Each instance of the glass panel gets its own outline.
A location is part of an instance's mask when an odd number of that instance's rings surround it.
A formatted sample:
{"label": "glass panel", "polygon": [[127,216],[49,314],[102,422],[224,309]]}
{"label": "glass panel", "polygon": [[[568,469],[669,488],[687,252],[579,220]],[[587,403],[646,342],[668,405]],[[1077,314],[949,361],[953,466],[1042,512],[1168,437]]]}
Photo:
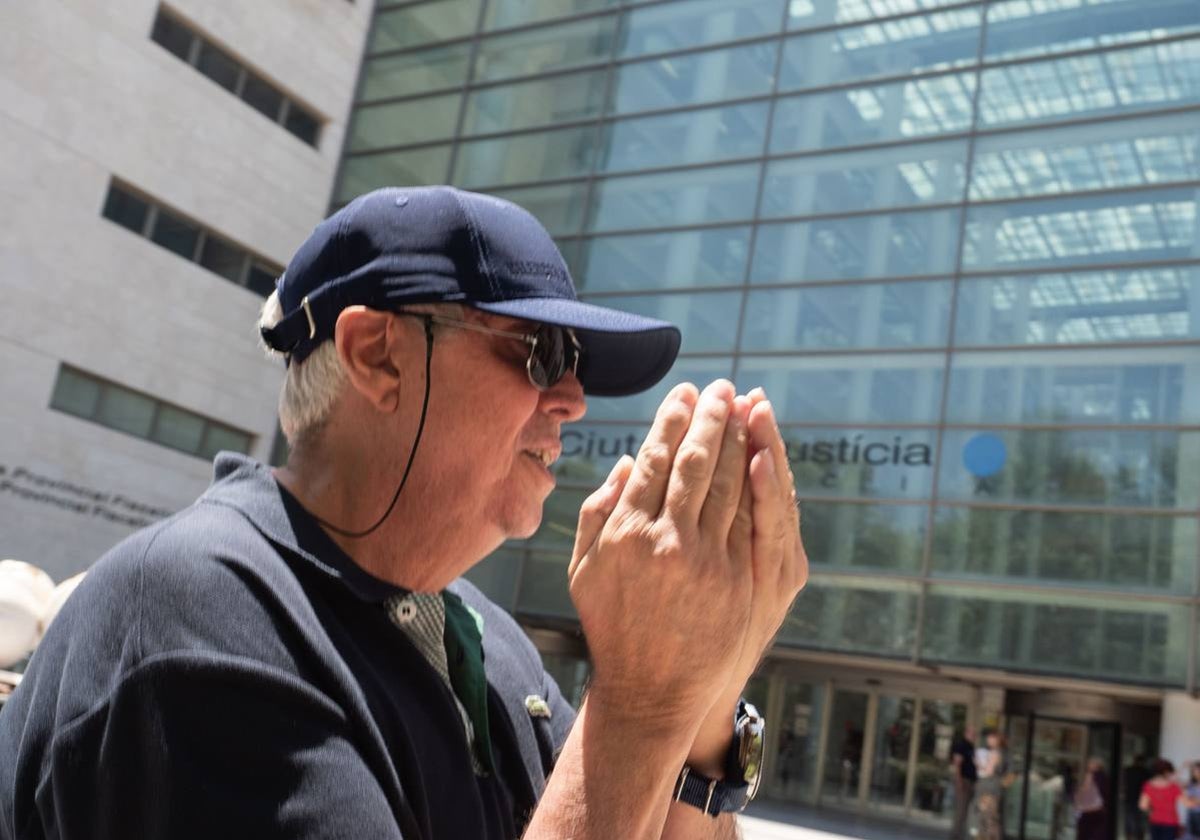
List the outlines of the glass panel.
{"label": "glass panel", "polygon": [[242,99],[264,115],[273,121],[278,121],[284,97],[274,86],[252,73],[247,72],[241,95]]}
{"label": "glass panel", "polygon": [[590,126],[487,140],[464,141],[460,144],[453,179],[456,185],[474,189],[478,188],[587,175],[592,169],[596,152],[596,127]]}
{"label": "glass panel", "polygon": [[491,2],[486,5],[484,28],[490,30],[532,23],[604,9],[618,5],[621,0],[524,0],[519,3]]}
{"label": "glass panel", "polygon": [[531,553],[526,556],[523,566],[517,600],[517,613],[575,619],[576,615],[568,590],[567,567],[570,557],[570,544],[553,554]]}
{"label": "glass panel", "polygon": [[569,654],[542,653],[543,663],[546,671],[555,681],[566,700],[577,709],[581,704],[590,674],[590,667],[587,659]]}
{"label": "glass panel", "polygon": [[361,107],[355,110],[352,117],[348,150],[352,152],[376,148],[382,148],[429,141],[453,135],[456,126],[461,98],[458,93],[384,105]]}
{"label": "glass panel", "polygon": [[1022,511],[987,509],[939,508],[936,515],[933,550],[934,575],[1052,582],[1120,591],[1138,590],[1190,595],[1196,590],[1197,519],[1155,515],[1131,515],[1057,511]]}
{"label": "glass panel", "polygon": [[209,421],[199,453],[200,457],[210,461],[219,451],[229,451],[245,454],[249,452],[252,440],[251,436],[243,432]]}
{"label": "glass panel", "polygon": [[365,61],[359,98],[363,100],[373,100],[421,93],[445,87],[457,87],[466,83],[471,44],[456,44],[397,55],[378,57]]}
{"label": "glass panel", "polygon": [[960,703],[922,698],[915,780],[912,806],[921,816],[949,818],[954,812],[951,748],[956,734],[963,731],[967,723],[967,705]]}
{"label": "glass panel", "polygon": [[232,92],[236,90],[242,68],[235,60],[210,43],[202,42],[196,66],[205,75],[223,87]]}
{"label": "glass panel", "polygon": [[664,289],[676,287],[742,284],[749,247],[750,227],[740,226],[696,231],[599,237],[585,241],[583,266],[576,276],[578,286],[589,291],[610,290]]}
{"label": "glass panel", "polygon": [[475,67],[475,80],[495,80],[519,76],[531,75],[593,63],[603,62],[609,59],[616,33],[617,16],[603,16],[504,35],[490,36],[480,42]]}
{"label": "glass panel", "polygon": [[1067,361],[1060,354],[1041,351],[956,354],[953,360],[946,420],[953,423],[1111,423],[1176,424],[1200,421],[1200,358],[1194,348],[1159,348],[1073,351]]}
{"label": "glass panel", "polygon": [[1123,113],[1136,108],[1159,107],[1194,104],[1200,100],[1200,39],[988,69],[982,73],[978,123],[984,127],[1076,117]]}
{"label": "glass panel", "polygon": [[143,438],[148,438],[155,413],[155,401],[148,397],[111,384],[104,387],[95,418],[101,424]]}
{"label": "glass panel", "polygon": [[197,243],[200,232],[198,228],[191,223],[175,216],[166,210],[159,207],[151,237],[154,242],[183,257],[190,260],[194,258]]}
{"label": "glass panel", "polygon": [[59,373],[51,399],[51,407],[89,420],[94,416],[101,394],[101,384],[91,377],[66,367],[60,367]]}
{"label": "glass panel", "polygon": [[761,214],[766,217],[830,214],[927,204],[957,202],[963,199],[967,145],[966,140],[922,145],[908,145],[866,152],[844,153],[772,161],[768,164]]}
{"label": "glass panel", "polygon": [[903,808],[906,795],[916,702],[913,697],[902,697],[889,694],[879,694],[870,788],[868,792],[869,799],[873,804],[894,809]]}
{"label": "glass panel", "polygon": [[1107,122],[1099,137],[1096,125],[1076,126],[978,138],[972,164],[970,197],[973,201],[1079,192],[1085,190],[1150,185],[1195,179],[1200,170],[1200,136],[1195,129],[1195,114]]}
{"label": "glass panel", "polygon": [[1144,41],[1200,29],[1194,2],[1190,0],[1156,0],[1153,4],[1137,0],[1102,0],[1043,3],[1032,3],[1027,0],[1007,0],[993,3],[989,6],[985,56],[988,61],[1102,47],[1118,43]]}
{"label": "glass panel", "polygon": [[[827,578],[813,579],[800,594],[784,624],[777,643],[781,645],[830,650],[855,651],[893,657],[911,657],[916,620],[917,586],[904,581],[857,577],[832,581]],[[830,735],[840,730],[831,727]]]}
{"label": "glass panel", "polygon": [[975,75],[962,73],[777,99],[773,123],[770,150],[772,154],[839,147],[924,137],[968,130],[971,126]]}
{"label": "glass panel", "polygon": [[114,185],[109,188],[103,211],[103,216],[140,235],[143,233],[150,204]]}
{"label": "glass panel", "polygon": [[562,455],[552,469],[560,483],[581,486],[596,486],[603,482],[618,459],[625,454],[635,457],[650,427],[648,424],[599,424],[581,423],[564,427],[561,433]]}
{"label": "glass panel", "polygon": [[380,11],[376,14],[367,52],[371,53],[408,47],[468,35],[474,31],[478,17],[480,0],[439,0],[432,2]]}
{"label": "glass panel", "polygon": [[925,430],[849,429],[804,429],[787,429],[784,433],[789,461],[795,474],[795,481],[800,497],[831,496],[869,498],[928,498],[931,490],[934,432]]}
{"label": "glass panel", "polygon": [[535,216],[553,236],[576,233],[582,225],[587,191],[586,181],[561,184],[515,189],[490,191],[495,195],[511,201],[521,206]]}
{"label": "glass panel", "polygon": [[200,259],[200,263],[206,268],[233,282],[240,283],[247,256],[243,250],[209,233],[205,238]]}
{"label": "glass panel", "polygon": [[790,38],[785,42],[780,73],[780,90],[820,87],[878,76],[901,76],[920,72],[956,68],[974,64],[978,54],[981,13],[978,8],[966,8],[929,15],[823,31]]}
{"label": "glass panel", "polygon": [[[585,489],[558,487],[551,494],[544,505],[542,521],[538,531],[527,540],[512,540],[508,545],[513,548],[527,548],[554,552],[556,569],[542,569],[543,572],[552,572],[553,584],[537,591],[555,595],[551,601],[557,600],[560,593],[569,605],[567,590],[566,567],[573,546],[579,511],[583,501],[595,488]],[[534,558],[527,558],[521,582],[521,594],[518,600],[519,608],[523,610],[531,608],[524,599],[529,586],[542,586],[535,582],[546,575],[537,572],[529,565]]]}
{"label": "glass panel", "polygon": [[946,343],[950,289],[949,281],[823,286],[803,288],[753,291],[748,296],[742,341],[743,349],[747,352],[813,349],[932,347]]}
{"label": "glass panel", "polygon": [[692,225],[743,220],[753,216],[759,169],[758,163],[610,179],[599,182],[595,191],[590,229],[596,231]]}
{"label": "glass panel", "polygon": [[771,91],[776,49],[773,43],[759,43],[749,45],[621,65],[617,70],[614,85],[613,109],[617,114],[704,103],[767,94]]}
{"label": "glass panel", "polygon": [[602,171],[628,170],[712,162],[732,158],[760,156],[763,152],[768,106],[766,102],[760,102],[728,107],[624,120],[607,125],[605,151],[598,165]]}
{"label": "glass panel", "polygon": [[923,656],[931,660],[1079,676],[1089,679],[1109,678],[1124,682],[1182,686],[1186,675],[1187,636],[1190,631],[1190,607],[1186,604],[1145,601],[1130,602],[1127,598],[1093,598],[1060,591],[1011,593],[962,587],[934,586],[928,595]]}
{"label": "glass panel", "polygon": [[1144,341],[1200,338],[1200,267],[1168,267],[1117,271],[1099,271],[965,280],[960,284],[956,320],[956,343],[963,345],[1028,345]]}
{"label": "glass panel", "polygon": [[1078,429],[1055,431],[1029,429],[998,431],[952,430],[945,433],[938,494],[945,499],[1164,508],[1195,508],[1200,502],[1200,481],[1195,470],[1187,467],[1200,461],[1200,435],[1191,432],[1132,430],[1092,430]]}
{"label": "glass panel", "polygon": [[270,295],[275,289],[275,282],[277,277],[282,274],[282,269],[256,263],[252,263],[247,275],[246,287],[253,292],[264,298]]}
{"label": "glass panel", "polygon": [[776,758],[771,763],[773,792],[776,796],[793,801],[810,802],[814,799],[819,744],[825,693],[823,686],[793,680],[789,678],[785,684],[782,696],[782,712],[779,723],[781,730]]}
{"label": "glass panel", "polygon": [[348,202],[359,195],[383,186],[440,184],[447,181],[450,158],[450,146],[435,146],[404,151],[345,158],[343,162],[339,187],[335,197],[338,202]]}
{"label": "glass panel", "polygon": [[737,314],[741,299],[742,292],[716,292],[660,295],[644,295],[594,298],[588,299],[591,303],[664,320],[677,325],[682,331],[681,353],[703,353],[732,352],[736,340]]}
{"label": "glass panel", "polygon": [[961,216],[960,210],[934,210],[820,219],[782,224],[764,224],[758,229],[749,281],[757,284],[949,274],[954,271]]}
{"label": "glass panel", "polygon": [[[463,130],[464,134],[498,132],[541,125],[551,126],[559,123],[593,118],[602,112],[605,89],[605,72],[599,71],[560,76],[523,83],[487,88],[473,92],[468,99]],[[519,145],[523,143],[524,138],[512,138],[509,142]]]}
{"label": "glass panel", "polygon": [[863,692],[838,690],[834,692],[831,708],[824,764],[824,778],[821,797],[824,802],[834,802],[846,805],[857,802],[861,775],[865,733],[869,696]]}
{"label": "glass panel", "polygon": [[835,503],[803,499],[802,510],[804,545],[814,569],[831,568],[866,572],[874,570],[916,575],[920,573],[928,507],[921,505],[899,505]]}
{"label": "glass panel", "polygon": [[788,29],[800,29],[852,22],[919,11],[954,4],[962,0],[791,0],[788,5]]}
{"label": "glass panel", "polygon": [[628,397],[610,398],[589,398],[587,419],[596,420],[614,420],[651,422],[667,393],[676,385],[683,382],[692,382],[700,388],[716,379],[732,377],[733,358],[690,358],[685,356],[679,359],[660,383],[648,391]]}
{"label": "glass panel", "polygon": [[686,0],[682,2],[652,5],[624,11],[619,55],[623,57],[693,48],[713,43],[773,34],[778,30],[783,9],[781,0]]}
{"label": "glass panel", "polygon": [[204,431],[205,420],[198,415],[167,405],[160,405],[152,434],[152,439],[167,446],[189,453],[195,453],[199,448]]}
{"label": "glass panel", "polygon": [[1061,266],[1193,258],[1197,243],[1197,191],[1190,188],[1079,196],[969,207],[967,217],[963,258],[965,270],[1025,268],[1050,268]]}
{"label": "glass panel", "polygon": [[522,552],[501,549],[492,553],[463,573],[463,577],[475,585],[491,600],[509,612],[515,610],[515,594],[521,567]]}
{"label": "glass panel", "polygon": [[320,123],[319,119],[306,111],[303,107],[292,101],[289,106],[284,125],[285,129],[304,142],[314,147],[318,145],[320,129]]}
{"label": "glass panel", "polygon": [[185,26],[166,15],[160,10],[154,22],[151,37],[156,42],[184,61],[189,61],[191,47],[194,35]]}

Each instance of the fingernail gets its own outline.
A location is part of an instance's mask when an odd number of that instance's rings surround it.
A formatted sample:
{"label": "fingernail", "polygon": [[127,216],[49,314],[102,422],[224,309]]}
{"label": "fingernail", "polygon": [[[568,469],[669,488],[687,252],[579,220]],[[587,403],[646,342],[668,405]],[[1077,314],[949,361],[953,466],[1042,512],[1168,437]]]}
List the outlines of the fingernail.
{"label": "fingernail", "polygon": [[773,422],[777,424],[777,419],[775,415],[773,404],[769,400],[765,400],[759,404],[765,406],[771,417]]}
{"label": "fingernail", "polygon": [[764,390],[761,386],[757,386],[750,391],[747,396],[751,398],[758,399],[765,399],[766,395]]}
{"label": "fingernail", "polygon": [[770,449],[765,449],[760,452],[764,459],[764,467],[770,477],[774,477],[777,471],[774,461],[774,455]]}
{"label": "fingernail", "polygon": [[611,487],[617,484],[619,474],[620,474],[625,455],[612,467],[604,485],[607,487]]}

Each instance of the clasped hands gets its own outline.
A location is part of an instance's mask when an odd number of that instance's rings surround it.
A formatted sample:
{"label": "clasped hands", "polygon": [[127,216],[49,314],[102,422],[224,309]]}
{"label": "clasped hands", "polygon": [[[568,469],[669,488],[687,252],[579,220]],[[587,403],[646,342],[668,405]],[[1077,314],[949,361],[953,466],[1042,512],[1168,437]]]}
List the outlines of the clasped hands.
{"label": "clasped hands", "polygon": [[649,724],[694,732],[698,749],[708,730],[728,743],[735,703],[808,577],[807,560],[801,540],[794,485],[774,411],[760,388],[738,397],[731,382],[719,379],[700,392],[691,384],[678,385],[666,397],[636,458],[619,460],[605,483],[582,504],[569,576],[570,591],[586,635],[594,668],[589,696]]}

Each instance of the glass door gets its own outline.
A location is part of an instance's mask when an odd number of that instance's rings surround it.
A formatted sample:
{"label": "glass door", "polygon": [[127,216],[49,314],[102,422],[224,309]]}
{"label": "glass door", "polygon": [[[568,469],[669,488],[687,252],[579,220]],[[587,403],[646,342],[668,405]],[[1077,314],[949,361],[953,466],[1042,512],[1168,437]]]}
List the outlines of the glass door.
{"label": "glass door", "polygon": [[868,792],[869,803],[879,810],[903,811],[906,803],[913,744],[913,725],[916,702],[915,698],[881,693],[878,697],[871,761],[871,775]]}
{"label": "glass door", "polygon": [[782,711],[779,722],[780,730],[776,759],[772,766],[772,794],[791,801],[811,803],[815,795],[824,692],[824,685],[789,680],[783,685],[782,700]]}
{"label": "glass door", "polygon": [[955,791],[953,781],[951,751],[954,738],[965,730],[967,724],[968,708],[966,704],[943,700],[923,699],[920,705],[920,719],[911,806],[912,812],[925,818],[948,823],[953,814]]}
{"label": "glass door", "polygon": [[854,805],[859,801],[864,747],[870,700],[870,695],[865,691],[835,690],[830,711],[825,753],[823,781],[821,789],[821,800],[822,804]]}

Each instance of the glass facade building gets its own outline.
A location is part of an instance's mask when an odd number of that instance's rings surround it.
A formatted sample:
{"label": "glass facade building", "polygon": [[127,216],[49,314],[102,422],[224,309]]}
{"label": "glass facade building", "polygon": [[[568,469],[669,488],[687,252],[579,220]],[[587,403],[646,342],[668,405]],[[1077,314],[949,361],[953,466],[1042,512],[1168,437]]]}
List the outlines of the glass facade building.
{"label": "glass facade building", "polygon": [[[848,663],[881,673],[991,673],[1000,685],[1008,678],[1074,680],[1099,692],[1197,690],[1200,545],[1200,5],[1193,0],[680,0],[640,3],[593,0],[438,0],[377,6],[334,204],[379,185],[446,183],[506,196],[534,212],[558,239],[583,298],[677,322],[684,332],[682,355],[667,381],[643,397],[590,401],[588,418],[565,431],[559,483],[537,536],[501,550],[474,575],[531,627],[572,627],[565,573],[579,504],[622,453],[635,450],[661,397],[674,382],[731,377],[741,390],[764,384],[781,417],[804,511],[804,535],[813,571],[756,686],[777,723],[769,791],[781,796],[940,814],[946,808],[934,767],[952,727],[985,719],[987,703],[951,684],[930,693],[931,682],[848,685],[831,676],[772,677],[772,662]],[[581,672],[561,651],[547,651],[569,683]],[[1032,738],[1031,720],[1012,718],[1009,736]]]}

